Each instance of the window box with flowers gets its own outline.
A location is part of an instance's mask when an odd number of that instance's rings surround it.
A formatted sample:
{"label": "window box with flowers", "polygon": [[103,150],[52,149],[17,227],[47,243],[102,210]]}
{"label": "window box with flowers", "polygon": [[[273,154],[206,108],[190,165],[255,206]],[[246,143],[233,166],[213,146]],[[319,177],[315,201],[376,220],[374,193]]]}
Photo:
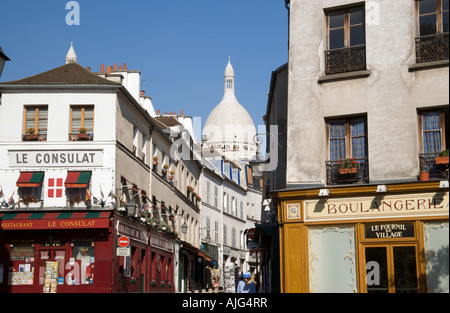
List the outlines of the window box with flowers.
{"label": "window box with flowers", "polygon": [[31,127],[26,130],[26,132],[27,132],[25,136],[25,140],[28,141],[37,141],[38,137],[38,135],[35,130],[36,129]]}
{"label": "window box with flowers", "polygon": [[89,134],[87,132],[87,128],[82,127],[78,129],[79,133],[77,133],[77,138],[81,140],[85,140],[89,139]]}
{"label": "window box with flowers", "polygon": [[448,149],[441,151],[438,156],[435,157],[435,163],[438,164],[449,164],[449,153]]}
{"label": "window box with flowers", "polygon": [[341,162],[341,161],[338,162],[339,168],[339,173],[342,174],[356,174],[358,171],[358,164],[352,157],[351,159],[347,159]]}

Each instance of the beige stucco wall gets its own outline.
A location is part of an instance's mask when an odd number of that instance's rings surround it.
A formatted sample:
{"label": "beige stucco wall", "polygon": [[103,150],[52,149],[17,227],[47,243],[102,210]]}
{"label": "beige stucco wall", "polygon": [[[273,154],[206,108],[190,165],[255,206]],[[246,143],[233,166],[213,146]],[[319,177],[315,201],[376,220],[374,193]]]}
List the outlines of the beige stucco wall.
{"label": "beige stucco wall", "polygon": [[324,52],[327,48],[326,23],[324,9],[354,3],[361,3],[358,1],[326,0],[291,0],[289,73],[287,179],[287,184],[323,184],[326,180],[326,172],[325,161],[329,158],[328,153],[325,118],[362,114],[367,115],[370,182],[386,180],[414,180],[419,170],[418,154],[420,151],[417,109],[422,108],[449,105],[449,67],[410,72],[409,68],[415,61],[416,14],[414,0],[379,0],[366,2],[366,62],[370,77],[322,83],[317,83],[325,68]]}

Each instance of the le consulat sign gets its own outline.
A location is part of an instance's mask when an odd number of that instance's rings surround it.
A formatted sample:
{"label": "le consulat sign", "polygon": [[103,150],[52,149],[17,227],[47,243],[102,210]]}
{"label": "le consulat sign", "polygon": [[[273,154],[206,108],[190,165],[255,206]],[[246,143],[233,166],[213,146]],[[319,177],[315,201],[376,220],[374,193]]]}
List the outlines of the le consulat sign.
{"label": "le consulat sign", "polygon": [[81,166],[100,167],[103,165],[103,150],[60,150],[56,151],[52,150],[8,150],[9,162],[9,167],[62,167],[77,167]]}

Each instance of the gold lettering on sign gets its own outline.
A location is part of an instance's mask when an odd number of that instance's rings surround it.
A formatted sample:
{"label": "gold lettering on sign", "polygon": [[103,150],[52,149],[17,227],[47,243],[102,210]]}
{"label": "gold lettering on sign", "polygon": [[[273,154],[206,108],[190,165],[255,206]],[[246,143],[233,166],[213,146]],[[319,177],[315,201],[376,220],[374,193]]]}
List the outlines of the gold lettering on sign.
{"label": "gold lettering on sign", "polygon": [[372,218],[419,215],[448,215],[449,211],[449,198],[448,193],[439,193],[413,195],[405,195],[378,197],[350,198],[342,199],[313,200],[304,202],[305,217],[305,221],[327,220],[336,219]]}

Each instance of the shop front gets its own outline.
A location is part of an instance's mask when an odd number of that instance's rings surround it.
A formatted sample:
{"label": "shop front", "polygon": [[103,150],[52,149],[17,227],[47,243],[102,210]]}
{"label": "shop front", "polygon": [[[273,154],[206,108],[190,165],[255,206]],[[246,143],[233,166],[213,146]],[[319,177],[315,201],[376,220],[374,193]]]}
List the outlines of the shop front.
{"label": "shop front", "polygon": [[112,211],[57,212],[53,211],[28,213],[22,212],[0,212],[0,292],[17,293],[46,293],[111,292],[111,271],[112,267],[111,250],[111,228],[110,219]]}
{"label": "shop front", "polygon": [[380,190],[379,186],[330,187],[325,197],[318,196],[321,190],[317,189],[279,192],[275,194],[278,203],[280,230],[281,292],[345,292],[378,293],[390,292],[401,293],[448,292],[449,281],[448,270],[449,230],[449,201],[448,188],[440,188],[439,182],[392,184]]}
{"label": "shop front", "polygon": [[149,277],[150,283],[149,292],[168,293],[174,293],[174,247],[173,240],[167,236],[154,230],[152,230],[150,234],[150,254],[149,265],[150,273]]}

